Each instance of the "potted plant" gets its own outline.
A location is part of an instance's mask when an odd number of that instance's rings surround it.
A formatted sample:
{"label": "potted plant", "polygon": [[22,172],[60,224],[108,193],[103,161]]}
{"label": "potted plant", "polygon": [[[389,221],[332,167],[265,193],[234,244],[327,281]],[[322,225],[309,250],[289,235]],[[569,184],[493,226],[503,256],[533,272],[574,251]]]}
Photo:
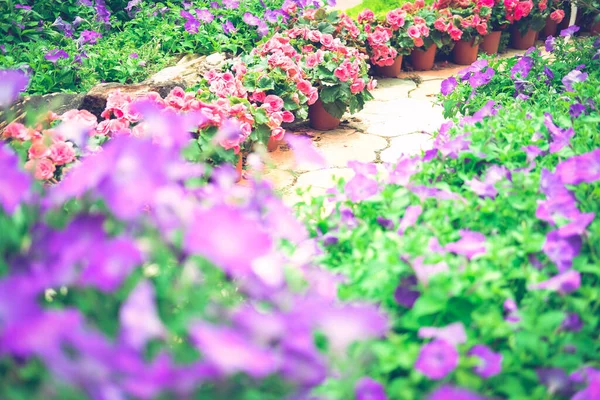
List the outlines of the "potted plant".
{"label": "potted plant", "polygon": [[482,42],[480,45],[480,50],[486,54],[491,55],[497,54],[502,33],[503,30],[507,27],[509,22],[506,15],[506,9],[503,0],[488,0],[491,7],[489,22],[489,33],[484,37]]}
{"label": "potted plant", "polygon": [[535,2],[531,0],[505,0],[507,18],[512,24],[512,32],[511,37],[512,47],[519,50],[525,50],[533,46],[537,37],[538,32],[542,30],[545,25],[547,16],[549,15],[547,4],[547,0],[536,0]]}
{"label": "potted plant", "polygon": [[562,22],[565,16],[565,12],[562,8],[562,6],[560,2],[550,0],[548,4],[549,14],[546,18],[545,26],[540,33],[539,38],[544,39],[549,36],[556,36],[558,29],[559,24]]}
{"label": "potted plant", "polygon": [[410,23],[408,29],[409,36],[413,38],[415,47],[412,51],[410,56],[412,68],[418,71],[424,71],[432,69],[434,62],[437,49],[446,48],[452,45],[452,40],[447,32],[449,24],[445,17],[436,10],[430,7],[421,7],[413,6],[414,13],[410,17]]}

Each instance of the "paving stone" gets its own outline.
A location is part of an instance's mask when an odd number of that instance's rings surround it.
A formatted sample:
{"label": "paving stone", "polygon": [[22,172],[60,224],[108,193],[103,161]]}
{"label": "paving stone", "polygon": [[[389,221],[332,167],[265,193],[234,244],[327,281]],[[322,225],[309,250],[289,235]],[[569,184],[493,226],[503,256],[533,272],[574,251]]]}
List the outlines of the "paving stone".
{"label": "paving stone", "polygon": [[417,87],[416,83],[414,81],[405,79],[384,78],[377,80],[377,86],[373,93],[376,102],[387,101],[402,98],[407,98],[409,92]]}
{"label": "paving stone", "polygon": [[441,89],[441,82],[444,80],[438,79],[430,80],[421,82],[416,89],[412,90],[409,94],[409,97],[416,99],[421,98],[426,99],[435,100],[437,95]]}
{"label": "paving stone", "polygon": [[297,188],[305,188],[310,186],[324,189],[328,189],[334,186],[337,179],[342,178],[348,180],[354,176],[354,171],[350,168],[329,168],[331,169],[326,169],[308,172],[300,175],[297,180],[295,186]]}
{"label": "paving stone", "polygon": [[445,79],[449,77],[454,75],[467,66],[460,66],[446,62],[442,63],[436,63],[433,70],[427,71],[404,71],[400,74],[399,78],[404,79],[409,79],[413,77],[417,77],[422,80],[441,79]]}
{"label": "paving stone", "polygon": [[272,169],[267,172],[262,178],[271,183],[275,189],[279,190],[290,186],[294,183],[295,177],[293,172],[291,171],[276,169]]}
{"label": "paving stone", "polygon": [[390,147],[382,152],[380,157],[383,162],[395,163],[402,155],[418,155],[423,151],[431,149],[433,144],[433,138],[431,135],[420,133],[402,136],[392,139]]}
{"label": "paving stone", "polygon": [[376,152],[387,147],[387,142],[385,139],[359,133],[354,130],[335,130],[330,132],[320,133],[315,136],[314,141],[318,149],[323,155],[329,168],[336,167],[346,167],[348,162],[354,160],[365,162],[372,162],[376,160]]}

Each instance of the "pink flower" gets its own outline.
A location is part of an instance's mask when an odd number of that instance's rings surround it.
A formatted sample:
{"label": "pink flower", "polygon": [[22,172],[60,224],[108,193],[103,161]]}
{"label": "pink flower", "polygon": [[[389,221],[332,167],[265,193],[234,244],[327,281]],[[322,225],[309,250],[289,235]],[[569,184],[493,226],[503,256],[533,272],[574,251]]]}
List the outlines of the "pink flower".
{"label": "pink flower", "polygon": [[418,37],[420,38],[414,38],[413,40],[415,47],[420,47],[424,45],[424,41],[422,37]]}
{"label": "pink flower", "polygon": [[362,24],[362,23],[366,22],[370,22],[374,21],[375,17],[374,12],[369,9],[364,9],[358,16],[358,22]]}
{"label": "pink flower", "polygon": [[450,24],[449,29],[448,27],[448,32],[452,40],[457,41],[461,39],[463,32],[458,28]]}
{"label": "pink flower", "polygon": [[420,24],[419,27],[420,32],[422,37],[428,37],[430,32],[429,28],[424,24]]}
{"label": "pink flower", "polygon": [[487,30],[487,24],[482,23],[477,25],[476,24],[476,29],[479,34],[482,35],[482,36],[487,35],[488,31]]}
{"label": "pink flower", "polygon": [[367,85],[367,89],[370,91],[375,89],[377,86],[377,81],[373,79],[371,79]]}
{"label": "pink flower", "polygon": [[392,33],[391,29],[382,27],[378,25],[373,32],[369,34],[367,38],[371,46],[383,45],[387,42],[392,38]]}
{"label": "pink flower", "polygon": [[312,88],[312,86],[310,82],[306,80],[302,80],[298,82],[296,86],[299,91],[304,94],[308,96]]}
{"label": "pink flower", "polygon": [[407,13],[403,10],[399,8],[389,12],[386,16],[386,20],[391,27],[395,30],[399,29],[400,27],[404,26]]}
{"label": "pink flower", "polygon": [[23,141],[27,140],[31,140],[33,138],[32,131],[21,123],[17,123],[13,122],[8,125],[3,132],[2,137],[7,138],[19,139]]}
{"label": "pink flower", "polygon": [[538,4],[540,11],[545,11],[547,8],[547,0],[540,0]]}
{"label": "pink flower", "polygon": [[321,32],[314,30],[308,32],[307,39],[313,42],[320,42],[321,38]]}
{"label": "pink flower", "polygon": [[273,138],[275,140],[281,140],[283,139],[285,135],[285,131],[283,128],[279,127],[274,129],[271,131],[271,138]]}
{"label": "pink flower", "polygon": [[424,0],[415,0],[414,5],[415,9],[421,9],[425,7],[425,3]]}
{"label": "pink flower", "polygon": [[361,77],[353,82],[350,88],[352,93],[355,94],[359,93],[363,91],[366,85],[363,79]]}
{"label": "pink flower", "polygon": [[318,65],[319,63],[318,56],[315,54],[310,54],[306,59],[306,65],[308,68],[312,68]]}
{"label": "pink flower", "polygon": [[52,161],[46,158],[31,160],[27,161],[24,166],[26,170],[34,171],[34,175],[35,179],[42,180],[47,180],[53,178],[56,168]]}
{"label": "pink flower", "polygon": [[289,111],[285,110],[287,111],[283,111],[282,115],[283,121],[284,122],[286,123],[290,123],[294,121],[295,119],[294,114]]}
{"label": "pink flower", "polygon": [[434,23],[434,28],[441,32],[446,32],[447,28],[446,23],[445,25],[444,19],[440,17]]}
{"label": "pink flower", "polygon": [[320,43],[324,46],[328,48],[331,47],[334,41],[334,39],[332,35],[330,34],[322,34],[320,39]]}
{"label": "pink flower", "polygon": [[32,143],[32,144],[28,151],[29,160],[30,159],[39,159],[48,157],[50,153],[49,149],[44,142],[44,140],[37,140]]}
{"label": "pink flower", "polygon": [[565,15],[565,12],[562,10],[556,10],[550,14],[550,17],[554,22],[559,23],[562,21]]}
{"label": "pink flower", "polygon": [[50,158],[54,161],[55,165],[62,165],[67,164],[75,160],[75,151],[72,143],[68,142],[59,142],[54,144],[50,148]]}
{"label": "pink flower", "polygon": [[421,33],[418,27],[414,25],[410,27],[409,27],[407,31],[408,36],[412,38],[413,39],[419,38],[421,37]]}
{"label": "pink flower", "polygon": [[340,81],[345,82],[349,80],[350,76],[348,69],[343,65],[340,65],[340,66],[336,68],[334,72],[334,76],[338,78]]}
{"label": "pink flower", "polygon": [[313,87],[313,88],[309,94],[307,104],[310,105],[314,104],[318,99],[318,91],[317,89]]}
{"label": "pink flower", "polygon": [[266,93],[261,91],[257,91],[252,93],[252,99],[253,101],[262,103],[264,102],[266,97]]}
{"label": "pink flower", "polygon": [[278,96],[274,95],[267,95],[264,100],[264,104],[261,106],[264,108],[270,113],[279,112],[277,111],[283,110],[282,109],[284,105],[284,101]]}

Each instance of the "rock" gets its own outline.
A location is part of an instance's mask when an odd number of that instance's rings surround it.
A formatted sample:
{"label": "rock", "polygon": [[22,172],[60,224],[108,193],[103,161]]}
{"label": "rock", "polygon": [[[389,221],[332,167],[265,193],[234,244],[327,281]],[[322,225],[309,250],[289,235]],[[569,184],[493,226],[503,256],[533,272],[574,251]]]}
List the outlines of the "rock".
{"label": "rock", "polygon": [[162,85],[174,82],[185,88],[192,87],[200,82],[206,72],[212,69],[218,69],[223,65],[226,60],[226,56],[222,53],[215,53],[208,56],[204,56],[188,55],[182,58],[176,65],[163,69],[144,81],[143,83],[151,86]]}
{"label": "rock", "polygon": [[424,151],[431,149],[433,146],[433,138],[431,135],[420,133],[416,133],[398,137],[392,139],[390,147],[383,151],[380,156],[382,162],[396,163],[402,155],[419,155]]}
{"label": "rock", "polygon": [[23,96],[18,102],[11,106],[8,112],[0,111],[0,131],[10,122],[15,121],[22,121],[28,112],[32,112],[40,114],[50,111],[61,114],[71,109],[77,109],[81,108],[85,94],[54,93],[45,95]]}
{"label": "rock", "polygon": [[152,92],[157,92],[163,97],[167,96],[172,89],[178,86],[182,86],[181,82],[167,82],[169,83],[157,84],[149,84],[143,83],[131,85],[127,85],[116,83],[107,83],[94,86],[84,97],[80,108],[85,109],[100,118],[100,115],[106,107],[108,95],[113,91],[118,89],[125,93],[129,94],[133,97],[137,97]]}

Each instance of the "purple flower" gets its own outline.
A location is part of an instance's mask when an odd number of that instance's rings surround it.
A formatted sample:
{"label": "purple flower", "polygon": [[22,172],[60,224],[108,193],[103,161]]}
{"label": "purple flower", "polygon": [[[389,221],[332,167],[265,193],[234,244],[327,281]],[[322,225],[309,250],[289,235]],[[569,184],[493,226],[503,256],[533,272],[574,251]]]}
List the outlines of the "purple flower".
{"label": "purple flower", "polygon": [[140,56],[136,53],[132,53],[128,56],[133,59],[138,59],[139,57]]}
{"label": "purple flower", "polygon": [[581,115],[584,114],[587,109],[586,105],[584,105],[580,103],[574,103],[576,104],[571,104],[569,111],[569,115],[570,114],[572,118],[577,118]]}
{"label": "purple flower", "polygon": [[157,338],[163,337],[165,333],[165,329],[158,315],[155,302],[155,292],[154,287],[148,280],[143,280],[135,287],[121,307],[119,314],[119,319],[122,331],[121,336],[128,345],[137,350],[141,351],[149,340]]}
{"label": "purple flower", "polygon": [[447,158],[456,159],[461,152],[469,149],[471,141],[467,139],[469,135],[468,133],[465,133],[447,141],[439,146],[438,149],[442,156]]}
{"label": "purple flower", "polygon": [[269,28],[267,24],[263,21],[261,20],[258,25],[257,30],[257,32],[261,38],[267,36],[269,32]]}
{"label": "purple flower", "polygon": [[442,81],[441,86],[441,92],[444,96],[448,96],[450,94],[454,91],[458,84],[458,83],[455,77],[450,77]]}
{"label": "purple flower", "polygon": [[102,34],[101,33],[89,30],[85,30],[81,32],[78,42],[81,45],[88,43],[92,44],[92,45],[96,44],[98,39],[102,38]]}
{"label": "purple flower", "polygon": [[429,187],[421,185],[410,185],[408,188],[411,192],[418,196],[422,203],[426,198],[435,198],[439,200],[464,200],[463,198],[456,194],[450,191],[433,187]]}
{"label": "purple flower", "polygon": [[534,62],[533,58],[526,56],[522,56],[519,60],[511,69],[511,79],[515,79],[518,75],[522,79],[526,79],[530,71],[533,66]]}
{"label": "purple flower", "polygon": [[60,49],[55,49],[51,50],[45,54],[44,58],[49,61],[55,64],[58,60],[62,58],[66,59],[70,57],[69,56],[64,50]]}
{"label": "purple flower", "polygon": [[567,313],[567,314],[561,324],[560,329],[568,331],[579,332],[583,326],[583,322],[580,317],[578,313]]}
{"label": "purple flower", "polygon": [[17,4],[13,7],[16,9],[22,9],[27,11],[31,11],[32,7],[27,5]]}
{"label": "purple flower", "polygon": [[440,339],[437,339],[422,346],[418,357],[415,363],[414,368],[429,378],[437,380],[444,378],[456,368],[458,364],[459,354],[455,347],[444,340]]}
{"label": "purple flower", "polygon": [[214,16],[208,9],[205,9],[199,10],[197,8],[196,13],[198,20],[207,23],[209,23],[213,21],[215,17]]}
{"label": "purple flower", "polygon": [[469,83],[471,87],[475,89],[476,88],[488,84],[495,75],[495,70],[492,68],[487,68],[485,72],[475,72],[469,79]]}
{"label": "purple flower", "polygon": [[465,182],[470,188],[474,192],[478,195],[482,197],[487,197],[494,198],[497,194],[497,190],[494,185],[501,180],[507,178],[508,174],[508,170],[504,167],[492,166],[487,171],[485,180],[483,182],[476,178],[474,178]]}
{"label": "purple flower", "polygon": [[573,85],[574,83],[578,82],[582,82],[586,80],[589,74],[585,73],[584,73],[577,69],[574,69],[565,76],[563,77],[562,82],[565,87],[566,91],[570,92],[574,92]]}
{"label": "purple flower", "polygon": [[407,308],[412,308],[414,304],[419,297],[421,293],[416,289],[417,285],[417,280],[416,276],[412,275],[408,277],[402,278],[394,293],[394,298],[397,303]]}
{"label": "purple flower", "polygon": [[356,174],[351,180],[346,183],[345,187],[345,191],[349,199],[353,202],[359,202],[367,199],[376,195],[379,191],[379,186],[377,181],[373,179],[367,177],[361,174]]}
{"label": "purple flower", "polygon": [[468,80],[471,75],[472,74],[483,70],[483,68],[487,67],[489,63],[488,60],[482,59],[476,61],[469,66],[459,71],[457,75],[463,81],[464,81]]}
{"label": "purple flower", "polygon": [[26,89],[29,83],[29,76],[24,72],[20,70],[15,70],[10,69],[6,70],[0,70],[0,108],[9,106],[18,99],[20,93]]}
{"label": "purple flower", "polygon": [[460,344],[464,344],[467,340],[466,332],[464,326],[461,322],[456,322],[440,328],[434,327],[421,327],[418,332],[418,338],[425,338],[442,339],[448,343],[455,346]]}
{"label": "purple flower", "polygon": [[577,185],[583,183],[592,183],[600,180],[600,149],[596,149],[596,150],[577,156],[572,157],[559,163],[556,168],[556,175],[563,184]]}
{"label": "purple flower", "polygon": [[542,249],[551,261],[555,263],[559,272],[563,272],[571,268],[573,259],[578,255],[581,249],[582,241],[581,237],[576,235],[565,237],[560,237],[559,231],[552,231],[547,234],[545,242]]}
{"label": "purple flower", "polygon": [[186,21],[184,25],[185,30],[190,33],[194,33],[192,34],[198,33],[199,25],[200,27],[200,22],[189,12],[182,10],[181,10],[180,14],[184,19],[185,17]]}
{"label": "purple flower", "polygon": [[110,18],[111,14],[108,10],[104,1],[105,0],[95,0],[96,6],[95,4],[95,9],[97,13],[97,19],[99,22],[103,22],[106,26],[110,24]]}
{"label": "purple flower", "polygon": [[387,398],[385,391],[382,385],[378,382],[368,377],[363,377],[356,383],[355,388],[355,400],[386,400]]}
{"label": "purple flower", "polygon": [[499,374],[502,369],[502,362],[503,358],[502,354],[493,352],[489,347],[480,344],[474,346],[469,350],[468,355],[479,358],[479,365],[474,367],[474,371],[481,377],[486,379]]}
{"label": "purple flower", "polygon": [[536,373],[540,382],[547,387],[548,392],[552,395],[559,395],[564,396],[568,395],[572,392],[571,383],[568,376],[563,369],[559,368],[541,368],[536,370]]}
{"label": "purple flower", "polygon": [[226,20],[222,25],[223,30],[225,34],[229,34],[237,32],[237,30],[234,25],[230,20]]}
{"label": "purple flower", "polygon": [[550,134],[552,141],[550,145],[549,152],[551,153],[555,153],[559,151],[566,146],[570,145],[570,139],[573,137],[575,133],[572,127],[567,129],[562,129],[555,125],[552,118],[551,114],[545,112],[544,124],[547,128]]}
{"label": "purple flower", "polygon": [[209,362],[226,375],[233,375],[238,372],[244,372],[255,378],[261,378],[269,375],[274,372],[277,366],[277,360],[273,354],[249,341],[246,336],[231,328],[225,327],[219,327],[202,322],[196,322],[190,328],[190,336],[205,358]]}
{"label": "purple flower", "polygon": [[[30,195],[30,187],[32,183],[32,176],[19,168],[19,157],[6,145],[0,142],[0,166],[3,176],[0,182],[0,205],[5,213],[10,214],[14,213],[18,206],[29,199]],[[0,74],[0,82],[3,82],[1,72]]]}
{"label": "purple flower", "polygon": [[559,274],[545,281],[528,286],[530,290],[546,290],[555,291],[561,294],[568,294],[579,289],[581,282],[581,277],[579,271],[569,270]]}
{"label": "purple flower", "polygon": [[424,257],[420,256],[415,259],[412,264],[412,267],[419,282],[426,286],[432,277],[441,273],[449,271],[449,268],[446,262],[443,261],[433,265],[428,265],[423,263]]}
{"label": "purple flower", "polygon": [[55,22],[51,25],[57,27],[59,30],[63,32],[65,36],[69,38],[73,36],[73,27],[71,24],[64,22],[60,16],[54,21]]}
{"label": "purple flower", "polygon": [[563,37],[571,36],[573,35],[580,30],[580,27],[575,25],[574,25],[565,29],[560,32],[560,36]]}
{"label": "purple flower", "polygon": [[379,216],[376,218],[376,222],[385,230],[390,230],[394,229],[394,223],[392,220],[384,218],[384,217]]}
{"label": "purple flower", "polygon": [[222,0],[222,3],[225,8],[230,9],[234,9],[239,7],[240,3],[240,1],[238,0]]}
{"label": "purple flower", "polygon": [[323,168],[327,165],[324,157],[316,148],[313,144],[311,139],[305,136],[289,134],[284,137],[293,151],[296,166],[309,165],[315,166]]}
{"label": "purple flower", "polygon": [[80,64],[81,64],[84,62],[81,60],[89,58],[87,55],[88,54],[84,51],[81,51],[81,52],[75,55],[73,59],[74,62]]}
{"label": "purple flower", "polygon": [[445,247],[446,251],[452,252],[466,257],[470,260],[476,256],[485,254],[486,250],[486,237],[482,233],[465,230],[460,230],[461,239],[453,243],[448,243]]}
{"label": "purple flower", "polygon": [[73,28],[77,28],[81,23],[85,21],[84,19],[79,16],[77,16],[73,21],[72,26],[73,24]]}
{"label": "purple flower", "polygon": [[398,232],[399,235],[403,235],[407,228],[415,224],[422,212],[422,208],[419,204],[415,206],[409,206],[407,207],[399,225]]}
{"label": "purple flower", "polygon": [[473,116],[469,116],[463,117],[461,122],[461,126],[468,124],[474,124],[481,121],[485,118],[496,115],[500,106],[497,106],[495,100],[489,100],[482,108],[474,113]]}
{"label": "purple flower", "polygon": [[573,236],[578,235],[583,235],[586,230],[587,226],[593,222],[595,217],[595,213],[591,212],[592,213],[586,213],[580,214],[574,217],[571,222],[565,225],[558,229],[558,236],[562,238],[567,239]]}
{"label": "purple flower", "polygon": [[394,184],[405,186],[410,182],[410,178],[420,170],[421,164],[418,158],[412,157],[402,157],[395,166],[394,170],[389,173],[389,183]]}
{"label": "purple flower", "polygon": [[548,52],[553,52],[555,49],[555,38],[552,36],[548,36],[545,41],[545,50]]}
{"label": "purple flower", "polygon": [[442,385],[427,397],[427,400],[485,400],[485,398],[476,394],[465,389],[455,387],[448,385]]}
{"label": "purple flower", "polygon": [[544,74],[547,76],[548,80],[553,80],[555,76],[553,72],[548,66],[544,66]]}
{"label": "purple flower", "polygon": [[255,16],[249,12],[246,12],[243,16],[243,21],[247,24],[251,26],[259,26],[260,22],[261,22],[260,18],[259,18]]}
{"label": "purple flower", "polygon": [[351,209],[346,208],[344,208],[340,210],[340,221],[345,225],[350,228],[357,227],[358,223],[354,214]]}

